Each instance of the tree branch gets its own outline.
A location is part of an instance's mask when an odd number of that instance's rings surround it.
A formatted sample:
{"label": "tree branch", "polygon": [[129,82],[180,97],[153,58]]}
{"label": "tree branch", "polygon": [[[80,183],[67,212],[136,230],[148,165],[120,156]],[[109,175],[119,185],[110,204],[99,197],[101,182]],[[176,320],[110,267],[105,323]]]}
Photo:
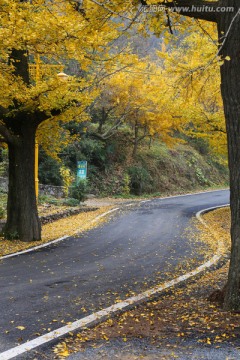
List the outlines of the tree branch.
{"label": "tree branch", "polygon": [[165,11],[167,19],[167,25],[169,28],[170,33],[173,35],[172,23],[171,22],[170,16],[168,10],[166,9]]}
{"label": "tree branch", "polygon": [[9,130],[3,123],[0,123],[0,133],[4,140],[4,142],[9,143],[13,143],[15,141],[15,137],[14,136]]}
{"label": "tree branch", "polygon": [[92,2],[106,10],[107,12],[113,15],[116,15],[121,18],[124,19],[131,21],[134,19],[131,18],[121,14],[114,11],[108,7],[103,3],[98,2],[100,1],[95,0],[91,0]]}
{"label": "tree branch", "polygon": [[106,140],[112,136],[113,136],[115,130],[122,124],[124,120],[127,115],[128,114],[124,114],[119,118],[121,119],[118,119],[114,125],[103,134],[96,133],[93,135],[101,139],[102,140]]}
{"label": "tree branch", "polygon": [[232,20],[226,33],[224,36],[224,39],[218,51],[217,56],[221,55],[221,53],[224,47],[230,33],[232,29],[234,23],[237,19],[237,18],[240,14],[240,9],[238,9],[237,13],[235,15]]}

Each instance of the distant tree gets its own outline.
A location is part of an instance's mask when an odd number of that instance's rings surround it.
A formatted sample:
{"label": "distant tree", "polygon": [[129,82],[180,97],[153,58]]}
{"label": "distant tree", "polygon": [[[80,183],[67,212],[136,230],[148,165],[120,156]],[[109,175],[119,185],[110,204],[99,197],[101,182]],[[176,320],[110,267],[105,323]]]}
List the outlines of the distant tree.
{"label": "distant tree", "polygon": [[[220,89],[220,76],[219,69],[220,61],[217,57],[213,62],[213,55],[216,51],[217,47],[217,38],[214,24],[208,23],[204,25],[204,30],[209,36],[203,36],[203,30],[201,26],[193,33],[186,33],[181,40],[165,36],[165,41],[169,42],[167,46],[167,50],[157,52],[158,56],[162,59],[165,70],[172,79],[175,91],[175,116],[184,118],[182,131],[189,136],[197,138],[203,138],[210,146],[216,155],[227,157],[227,144],[226,129],[222,99]],[[200,51],[204,47],[204,52]]]}
{"label": "distant tree", "polygon": [[150,138],[157,136],[167,143],[177,141],[172,138],[171,134],[181,125],[182,118],[176,118],[174,115],[173,94],[171,84],[163,69],[158,67],[154,64],[149,63],[147,60],[143,61],[138,60],[134,68],[119,72],[111,76],[105,81],[101,92],[94,104],[95,113],[99,123],[96,135],[103,140],[113,135],[120,127],[127,126],[131,133],[131,140],[133,148],[132,155],[135,156],[139,145],[146,137]]}

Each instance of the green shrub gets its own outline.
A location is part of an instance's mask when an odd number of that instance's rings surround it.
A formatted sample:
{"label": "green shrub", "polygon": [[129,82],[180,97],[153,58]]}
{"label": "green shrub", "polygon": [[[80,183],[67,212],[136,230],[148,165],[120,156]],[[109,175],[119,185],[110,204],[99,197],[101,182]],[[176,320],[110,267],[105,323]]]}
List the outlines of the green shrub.
{"label": "green shrub", "polygon": [[151,183],[152,185],[152,178],[148,171],[145,168],[137,166],[133,166],[128,168],[128,173],[130,177],[130,184],[131,190],[134,194],[139,195],[146,192],[151,192],[152,188]]}
{"label": "green shrub", "polygon": [[61,199],[52,198],[48,198],[50,199],[46,202],[53,205],[60,206],[62,204]]}
{"label": "green shrub", "polygon": [[4,161],[0,162],[0,176],[2,177],[6,177],[8,174],[8,163],[7,161]]}
{"label": "green shrub", "polygon": [[50,204],[59,206],[62,205],[62,199],[55,198],[54,196],[45,194],[40,194],[38,198],[38,203],[41,204]]}
{"label": "green shrub", "polygon": [[67,198],[67,199],[63,201],[63,205],[65,205],[69,206],[74,207],[79,205],[79,200],[74,198]]}
{"label": "green shrub", "polygon": [[80,180],[72,186],[71,185],[69,193],[71,197],[71,198],[79,200],[81,202],[85,200],[86,200],[86,195],[88,191],[88,185],[87,180]]}
{"label": "green shrub", "polygon": [[52,158],[45,153],[42,149],[40,149],[39,156],[39,182],[42,184],[49,184],[57,186],[61,186],[62,184],[62,179],[60,173],[60,164],[57,160]]}
{"label": "green shrub", "polygon": [[17,231],[11,232],[5,232],[4,229],[3,230],[0,234],[0,235],[5,237],[6,239],[11,240],[17,240],[19,239],[19,235]]}
{"label": "green shrub", "polygon": [[4,218],[5,214],[5,209],[4,208],[0,206],[0,219]]}
{"label": "green shrub", "polygon": [[6,149],[0,149],[0,176],[3,177],[7,177],[8,175],[8,150]]}
{"label": "green shrub", "polygon": [[124,174],[122,181],[121,193],[126,196],[130,194],[130,182],[131,182],[129,174]]}

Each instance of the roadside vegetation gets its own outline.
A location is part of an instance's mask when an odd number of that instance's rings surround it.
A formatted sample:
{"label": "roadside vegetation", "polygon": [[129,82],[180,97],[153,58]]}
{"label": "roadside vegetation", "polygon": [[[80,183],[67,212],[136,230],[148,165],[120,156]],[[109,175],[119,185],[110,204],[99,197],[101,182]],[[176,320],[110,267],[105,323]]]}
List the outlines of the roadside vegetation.
{"label": "roadside vegetation", "polygon": [[[91,194],[97,197],[135,198],[152,197],[158,197],[183,193],[224,187],[228,186],[228,169],[225,157],[213,152],[207,141],[201,138],[194,138],[181,135],[175,139],[176,144],[169,146],[157,138],[151,140],[145,139],[139,146],[134,158],[131,153],[132,145],[129,139],[129,133],[125,130],[120,130],[112,137],[104,141],[95,137],[94,124],[88,123],[88,133],[81,133],[82,126],[73,126],[74,135],[81,134],[81,141],[77,140],[70,145],[64,147],[57,158],[52,157],[41,149],[39,163],[39,181],[44,185],[63,186],[64,194],[62,198],[57,198],[49,194],[40,194],[38,201],[38,210],[40,217],[45,211],[51,212],[62,211],[68,208],[82,206],[88,195]],[[88,160],[88,180],[76,183],[76,165],[78,160]],[[0,188],[0,219],[6,219],[7,192]],[[3,149],[2,154],[2,160],[0,164],[0,176],[7,177],[8,169],[7,150]]]}
{"label": "roadside vegetation", "polygon": [[[88,160],[88,177],[87,192],[101,197],[106,196],[122,196],[127,197],[133,195],[150,195],[156,194],[159,196],[167,194],[172,194],[218,186],[226,186],[228,183],[228,172],[226,159],[213,153],[207,142],[202,139],[196,139],[186,138],[177,144],[170,147],[165,144],[159,139],[145,140],[139,147],[136,155],[132,158],[131,151],[132,147],[128,135],[125,131],[118,131],[117,134],[106,141],[99,140],[94,137],[94,132],[91,132],[92,125],[89,124],[89,133],[81,136],[81,141],[73,144],[69,147],[65,149],[61,155],[61,159],[65,166],[69,168],[73,177],[76,172],[76,164],[78,160]],[[40,164],[40,181],[46,184],[51,183],[56,185],[63,184],[59,170],[58,160],[54,160],[42,154]],[[51,168],[51,173],[44,171],[48,166],[50,169],[50,163],[56,165]]]}

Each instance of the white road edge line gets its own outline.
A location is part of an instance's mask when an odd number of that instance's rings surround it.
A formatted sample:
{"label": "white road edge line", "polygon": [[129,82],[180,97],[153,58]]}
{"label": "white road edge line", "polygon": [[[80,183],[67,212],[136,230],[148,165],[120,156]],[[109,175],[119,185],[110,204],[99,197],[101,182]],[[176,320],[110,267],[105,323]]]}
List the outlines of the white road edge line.
{"label": "white road edge line", "polygon": [[[222,256],[222,248],[223,243],[222,240],[218,240],[218,246],[217,253],[209,260],[194,270],[188,273],[170,281],[168,281],[161,285],[152,288],[136,296],[131,297],[122,302],[114,304],[114,305],[92,314],[82,319],[76,321],[71,324],[64,326],[32,340],[8,350],[0,354],[0,360],[10,360],[17,356],[33,349],[48,342],[78,329],[80,330],[95,323],[100,322],[106,317],[111,315],[121,310],[127,310],[127,308],[135,303],[149,299],[149,297],[180,283],[187,280],[192,277],[199,274],[219,261]],[[209,228],[201,216],[202,214],[215,209],[225,207],[230,205],[223,205],[210,208],[199,211],[196,215],[197,219],[205,226]],[[109,212],[116,211],[115,208]],[[103,213],[100,217],[104,216]]]}
{"label": "white road edge line", "polygon": [[[13,257],[18,256],[22,254],[28,253],[35,250],[57,243],[75,235],[80,233],[82,229],[81,228],[77,230],[73,233],[74,234],[64,236],[55,240],[52,240],[44,244],[33,247],[30,248],[25,250],[14,253],[0,257],[0,261],[1,260]],[[115,208],[113,209],[108,211],[100,215],[95,217],[94,219],[89,222],[90,224],[95,222],[99,219],[109,214],[118,210],[119,210],[119,208]]]}

